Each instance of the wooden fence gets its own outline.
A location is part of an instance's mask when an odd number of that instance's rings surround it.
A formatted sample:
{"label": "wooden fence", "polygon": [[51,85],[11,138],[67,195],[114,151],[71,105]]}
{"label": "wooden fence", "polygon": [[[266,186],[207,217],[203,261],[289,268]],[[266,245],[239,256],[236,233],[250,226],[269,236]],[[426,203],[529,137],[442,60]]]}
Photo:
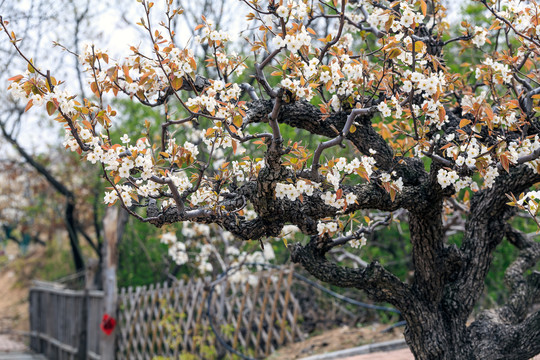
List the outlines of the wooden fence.
{"label": "wooden fence", "polygon": [[[226,350],[219,342],[218,336],[234,349],[257,356],[266,356],[285,344],[303,339],[304,335],[297,325],[300,310],[298,302],[291,291],[293,276],[292,267],[285,267],[278,270],[267,270],[257,273],[256,282],[234,283],[224,281],[215,286],[209,309],[210,317],[206,316],[209,288],[202,279],[192,279],[186,282],[180,281],[169,287],[166,283],[142,287],[121,289],[118,298],[117,359],[152,359],[155,355],[176,359],[183,353],[189,353],[208,360],[219,354],[225,354]],[[84,321],[83,301],[87,293],[87,359],[99,359],[99,340],[102,335],[99,326],[102,315],[102,291],[76,291],[56,288],[49,286],[34,286],[30,293],[31,348],[51,359],[75,359],[80,347],[79,341]],[[210,319],[213,323],[217,334],[210,327]]]}
{"label": "wooden fence", "polygon": [[[103,292],[99,291],[70,290],[51,283],[40,282],[30,289],[29,299],[30,307],[30,348],[36,352],[44,354],[48,359],[70,360],[78,358],[78,354],[81,349],[81,339],[86,339],[85,345],[86,349],[86,359],[100,359],[99,352],[100,322],[102,311],[102,304]],[[87,332],[82,333],[85,327]]]}

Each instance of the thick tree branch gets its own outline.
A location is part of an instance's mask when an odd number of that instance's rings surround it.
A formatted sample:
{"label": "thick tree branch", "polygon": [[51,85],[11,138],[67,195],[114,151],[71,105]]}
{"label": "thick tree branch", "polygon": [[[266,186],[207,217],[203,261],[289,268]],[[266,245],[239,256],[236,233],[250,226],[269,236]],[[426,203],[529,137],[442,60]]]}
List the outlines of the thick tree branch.
{"label": "thick tree branch", "polygon": [[342,267],[330,262],[325,258],[324,253],[319,247],[321,243],[317,241],[320,237],[314,236],[308,244],[304,246],[298,244],[290,245],[289,249],[291,253],[291,260],[296,263],[300,263],[308,272],[320,280],[341,287],[352,287],[366,291],[370,297],[376,301],[383,301],[388,302],[399,308],[403,307],[404,302],[410,301],[412,295],[408,287],[395,276],[383,268],[377,261],[370,264],[365,268],[350,268]]}
{"label": "thick tree branch", "polygon": [[[306,130],[313,134],[320,135],[331,138],[335,138],[345,126],[350,111],[334,113],[329,116],[321,113],[319,108],[305,101],[299,101],[287,104],[282,104],[277,120],[280,123],[284,123],[293,127]],[[354,124],[357,130],[353,133],[348,133],[346,138],[351,141],[360,152],[369,156],[373,156],[377,162],[378,167],[386,170],[391,168],[394,163],[393,155],[393,151],[381,135],[376,132],[371,123],[372,113],[357,116]],[[268,100],[258,100],[248,104],[249,109],[244,120],[244,124],[266,122],[268,113],[272,112],[273,102]],[[374,150],[377,152],[372,155],[370,149]]]}
{"label": "thick tree branch", "polygon": [[363,114],[370,115],[375,111],[371,108],[361,109],[354,108],[348,116],[345,124],[337,137],[327,141],[319,144],[314,154],[312,166],[312,176],[316,177],[318,173],[320,156],[324,150],[337,145],[341,144],[344,138],[346,138],[350,131],[352,125],[357,116]]}
{"label": "thick tree branch", "polygon": [[476,340],[474,350],[477,359],[494,359],[517,360],[530,359],[540,352],[540,311],[536,311],[519,324],[512,326],[495,321],[484,313],[482,315],[479,320],[472,323],[469,329],[472,339]]}
{"label": "thick tree branch", "polygon": [[[317,221],[325,217],[335,216],[342,210],[326,204],[321,198],[322,190],[315,190],[313,196],[304,196],[304,200],[275,199],[273,191],[269,187],[279,181],[284,181],[291,175],[287,172],[279,173],[272,171],[266,171],[264,167],[257,181],[249,182],[233,192],[224,194],[225,200],[219,204],[218,209],[223,207],[224,211],[217,211],[205,208],[193,209],[186,208],[184,213],[179,212],[175,207],[160,210],[155,207],[154,202],[150,202],[147,211],[148,221],[157,226],[189,220],[205,223],[215,223],[233,228],[228,230],[243,239],[258,239],[265,236],[277,236],[285,223],[297,225],[303,233],[311,235],[317,234]],[[431,207],[431,201],[428,195],[428,184],[405,186],[393,201],[383,187],[374,182],[352,186],[342,185],[345,194],[351,192],[357,196],[357,202],[348,206],[344,214],[353,213],[362,209],[378,209],[384,211],[393,211],[403,208],[423,208],[427,209]],[[246,201],[252,202],[259,216],[260,229],[251,233],[252,222],[246,222],[243,217],[233,213],[237,210],[244,207]],[[232,227],[232,221],[237,225]]]}

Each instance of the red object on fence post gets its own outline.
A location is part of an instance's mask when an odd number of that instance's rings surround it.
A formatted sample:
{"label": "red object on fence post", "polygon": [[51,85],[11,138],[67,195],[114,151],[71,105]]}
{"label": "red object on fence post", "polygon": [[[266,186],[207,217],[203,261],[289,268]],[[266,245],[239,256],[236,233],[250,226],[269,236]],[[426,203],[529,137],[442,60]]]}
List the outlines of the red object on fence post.
{"label": "red object on fence post", "polygon": [[118,300],[116,271],[118,262],[117,244],[122,237],[123,232],[128,219],[128,212],[117,206],[112,206],[107,208],[103,221],[103,228],[104,242],[102,248],[103,253],[102,258],[102,264],[103,290],[104,294],[103,301],[103,310],[104,318],[108,315],[108,327],[103,326],[104,335],[100,337],[100,351],[101,359],[116,359],[115,341],[117,332],[114,331],[114,326],[117,321],[113,318],[117,316]]}
{"label": "red object on fence post", "polygon": [[104,314],[103,317],[100,327],[104,333],[108,336],[113,332],[116,325],[116,320],[112,317],[107,314]]}

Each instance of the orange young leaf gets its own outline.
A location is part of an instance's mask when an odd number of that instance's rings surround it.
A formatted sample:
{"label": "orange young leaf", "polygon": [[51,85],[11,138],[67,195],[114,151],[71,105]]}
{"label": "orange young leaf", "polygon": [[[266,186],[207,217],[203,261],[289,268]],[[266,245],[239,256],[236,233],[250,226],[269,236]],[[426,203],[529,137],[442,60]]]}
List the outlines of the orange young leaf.
{"label": "orange young leaf", "polygon": [[505,171],[506,170],[509,174],[509,160],[506,154],[501,154],[500,156],[500,160],[501,164]]}
{"label": "orange young leaf", "polygon": [[30,100],[29,101],[24,110],[24,112],[27,112],[33,105],[33,101],[32,99]]}
{"label": "orange young leaf", "polygon": [[444,108],[444,107],[441,106],[439,109],[439,119],[440,121],[444,121],[444,120],[446,116],[446,112]]}
{"label": "orange young leaf", "polygon": [[420,0],[420,4],[422,13],[424,17],[426,17],[427,11],[427,5],[425,1],[424,0]]}
{"label": "orange young leaf", "polygon": [[22,79],[23,77],[23,75],[17,75],[13,77],[8,79],[8,81],[18,81]]}
{"label": "orange young leaf", "polygon": [[53,101],[48,101],[46,105],[46,109],[49,116],[53,115],[57,108]]}
{"label": "orange young leaf", "polygon": [[92,127],[91,123],[87,120],[83,120],[82,122],[87,129],[91,130],[92,128]]}
{"label": "orange young leaf", "polygon": [[243,123],[243,119],[242,116],[238,116],[238,115],[233,118],[233,124],[238,128],[240,128],[241,127]]}
{"label": "orange young leaf", "polygon": [[453,146],[453,143],[449,143],[440,148],[440,150],[444,150]]}
{"label": "orange young leaf", "polygon": [[459,127],[462,128],[466,126],[471,123],[471,121],[467,119],[463,118],[463,120],[462,118],[459,124]]}
{"label": "orange young leaf", "polygon": [[183,83],[183,79],[180,77],[175,77],[172,81],[172,83],[174,90],[178,90],[182,87]]}
{"label": "orange young leaf", "polygon": [[488,30],[489,31],[493,30],[500,25],[500,22],[497,20],[495,20],[492,24]]}
{"label": "orange young leaf", "polygon": [[486,104],[486,106],[484,108],[486,114],[489,119],[489,120],[493,120],[494,116],[493,110],[489,104]]}
{"label": "orange young leaf", "polygon": [[397,57],[401,54],[401,50],[396,48],[393,48],[388,54],[388,59],[392,59]]}
{"label": "orange young leaf", "polygon": [[394,188],[392,187],[391,187],[389,192],[390,192],[391,201],[393,202],[395,200],[396,196],[396,192]]}

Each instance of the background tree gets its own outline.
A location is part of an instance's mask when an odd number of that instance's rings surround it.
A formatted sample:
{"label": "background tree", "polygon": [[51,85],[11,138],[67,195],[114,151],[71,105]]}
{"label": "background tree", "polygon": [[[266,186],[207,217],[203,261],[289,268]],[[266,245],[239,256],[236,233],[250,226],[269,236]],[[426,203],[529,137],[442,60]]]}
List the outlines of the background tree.
{"label": "background tree", "polygon": [[[252,46],[250,56],[229,52],[230,35],[203,16],[194,30],[200,30],[200,41],[208,47],[206,63],[216,74],[211,78],[201,76],[194,51],[177,45],[172,22],[183,13],[169,1],[163,20],[156,26],[151,15],[154,4],[143,0],[140,24],[148,33],[149,44],[140,44],[124,61],[115,60],[96,45],[89,45],[80,53],[93,97],[78,99],[47,71],[29,61],[28,72],[11,78],[10,92],[30,106],[41,106],[66,128],[66,147],[101,165],[110,188],[103,201],[108,204],[121,203],[135,219],[160,227],[179,222],[216,224],[243,241],[279,237],[286,225],[294,225],[308,238],[303,242],[286,242],[291,258],[323,282],[365,291],[372,299],[394,304],[407,322],[405,337],[417,359],[527,359],[540,352],[540,312],[532,310],[540,292],[540,272],[533,270],[540,257],[540,243],[511,226],[517,211],[524,211],[536,220],[539,195],[534,186],[540,181],[539,168],[540,144],[538,118],[539,79],[536,67],[540,49],[538,7],[536,2],[481,3],[492,24],[489,29],[463,21],[460,36],[449,38],[443,4],[421,0],[393,2],[319,1],[243,1],[248,10],[247,18],[259,31],[245,40]],[[407,217],[412,249],[412,279],[406,283],[375,261],[360,268],[343,267],[329,260],[326,254],[348,244],[360,248],[368,234],[395,221],[396,214]],[[506,304],[480,313],[469,323],[473,310],[481,295],[494,252],[505,236],[520,252],[505,274],[510,293]],[[116,139],[109,133],[117,113],[108,99],[124,95],[149,107],[161,109],[161,123],[140,122],[141,135]],[[491,52],[471,57],[459,70],[449,66],[446,56],[485,49]],[[173,256],[187,261],[185,245],[171,236],[169,244]],[[329,156],[338,145],[349,146],[347,157]],[[17,48],[17,38],[2,21],[7,36]],[[313,133],[305,143],[294,142],[299,134]],[[464,222],[464,231],[458,226],[452,227],[449,221]],[[256,79],[253,86],[246,82],[246,74]],[[319,20],[330,25],[317,27]]]}

